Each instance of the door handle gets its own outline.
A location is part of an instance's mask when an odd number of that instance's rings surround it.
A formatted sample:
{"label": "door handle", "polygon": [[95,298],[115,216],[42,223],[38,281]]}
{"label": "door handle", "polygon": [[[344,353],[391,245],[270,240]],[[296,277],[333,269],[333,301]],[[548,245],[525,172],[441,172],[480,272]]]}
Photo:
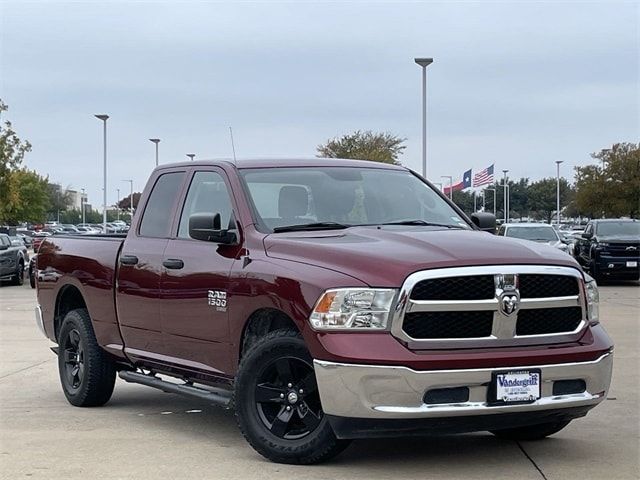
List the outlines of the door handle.
{"label": "door handle", "polygon": [[135,265],[138,263],[138,259],[136,256],[132,255],[122,255],[120,258],[120,263],[123,265]]}
{"label": "door handle", "polygon": [[167,259],[163,261],[163,266],[168,269],[182,269],[184,266],[184,262],[180,259]]}

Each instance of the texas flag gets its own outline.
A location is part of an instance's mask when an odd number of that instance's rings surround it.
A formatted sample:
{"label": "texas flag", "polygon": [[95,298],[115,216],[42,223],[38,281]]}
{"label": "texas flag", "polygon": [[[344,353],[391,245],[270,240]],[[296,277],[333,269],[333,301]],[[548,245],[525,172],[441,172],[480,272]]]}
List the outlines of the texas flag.
{"label": "texas flag", "polygon": [[471,188],[472,184],[472,169],[467,170],[463,175],[463,182],[462,190],[469,188]]}
{"label": "texas flag", "polygon": [[464,172],[462,181],[452,185],[451,187],[447,186],[444,187],[443,192],[445,195],[449,195],[450,191],[459,191],[463,190],[472,186],[472,169]]}

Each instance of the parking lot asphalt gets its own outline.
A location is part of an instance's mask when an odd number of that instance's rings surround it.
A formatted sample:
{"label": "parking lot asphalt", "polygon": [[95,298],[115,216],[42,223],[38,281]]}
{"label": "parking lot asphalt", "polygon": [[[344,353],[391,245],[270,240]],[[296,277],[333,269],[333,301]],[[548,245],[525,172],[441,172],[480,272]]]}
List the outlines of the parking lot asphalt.
{"label": "parking lot asphalt", "polygon": [[74,408],[66,402],[59,385],[55,355],[48,349],[52,345],[38,331],[34,321],[35,292],[27,285],[22,287],[0,286],[0,478],[7,479],[233,479],[519,479],[636,479],[640,477],[639,359],[640,287],[636,283],[601,287],[601,320],[616,343],[613,382],[608,399],[584,418],[576,420],[555,436],[539,442],[516,442],[497,439],[488,433],[423,438],[356,441],[342,454],[330,463],[314,466],[290,466],[270,463],[254,452],[244,440],[236,426],[233,413],[196,400],[118,381],[111,401],[102,408]]}

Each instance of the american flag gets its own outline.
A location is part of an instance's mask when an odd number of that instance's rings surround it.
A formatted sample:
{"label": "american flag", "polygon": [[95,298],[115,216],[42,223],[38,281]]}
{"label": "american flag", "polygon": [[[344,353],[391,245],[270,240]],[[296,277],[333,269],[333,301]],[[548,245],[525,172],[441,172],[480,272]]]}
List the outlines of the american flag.
{"label": "american flag", "polygon": [[494,179],[494,164],[482,170],[474,175],[473,180],[473,187],[476,187],[493,183]]}

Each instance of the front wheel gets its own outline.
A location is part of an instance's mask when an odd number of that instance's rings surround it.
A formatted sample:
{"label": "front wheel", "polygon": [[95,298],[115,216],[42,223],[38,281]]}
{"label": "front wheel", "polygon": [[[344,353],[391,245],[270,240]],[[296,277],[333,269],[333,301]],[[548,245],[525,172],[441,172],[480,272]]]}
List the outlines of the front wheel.
{"label": "front wheel", "polygon": [[304,343],[297,332],[289,330],[276,330],[261,339],[246,353],[241,362],[235,388],[236,418],[243,435],[256,451],[271,461],[292,464],[309,464],[321,462],[338,454],[348,445],[348,441],[337,440],[322,409],[312,361]]}
{"label": "front wheel", "polygon": [[84,309],[76,309],[66,314],[61,327],[58,340],[59,345],[58,360],[59,373],[63,391],[67,399],[72,405],[82,407],[102,406],[110,399],[114,388],[116,371],[114,364],[97,343],[88,312]]}
{"label": "front wheel", "polygon": [[491,431],[491,433],[500,438],[512,440],[521,440],[525,441],[529,440],[540,440],[558,432],[567,426],[571,421],[560,421],[527,426],[507,429],[495,430]]}

